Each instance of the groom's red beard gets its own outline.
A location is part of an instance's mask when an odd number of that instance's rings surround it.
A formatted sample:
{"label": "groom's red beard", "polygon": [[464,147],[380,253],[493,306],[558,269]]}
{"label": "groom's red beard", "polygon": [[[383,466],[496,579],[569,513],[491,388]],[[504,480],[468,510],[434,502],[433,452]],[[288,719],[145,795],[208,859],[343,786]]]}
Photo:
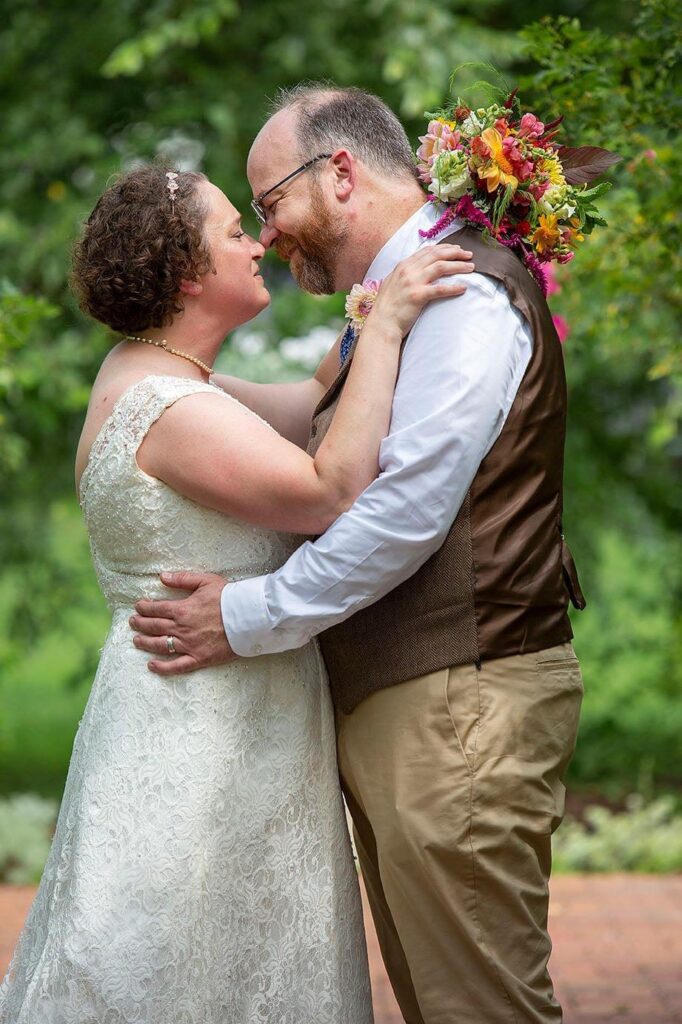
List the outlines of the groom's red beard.
{"label": "groom's red beard", "polygon": [[313,185],[311,189],[310,214],[298,230],[296,238],[288,235],[281,235],[274,244],[279,257],[289,262],[292,275],[301,288],[312,294],[333,294],[336,290],[336,268],[348,231],[340,217],[334,217],[326,205],[320,190]]}

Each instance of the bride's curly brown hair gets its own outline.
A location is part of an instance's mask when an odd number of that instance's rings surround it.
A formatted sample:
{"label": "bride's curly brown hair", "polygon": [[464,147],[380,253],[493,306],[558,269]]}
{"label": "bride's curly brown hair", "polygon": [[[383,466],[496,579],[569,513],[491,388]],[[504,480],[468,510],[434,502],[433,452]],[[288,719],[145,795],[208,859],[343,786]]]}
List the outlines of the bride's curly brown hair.
{"label": "bride's curly brown hair", "polygon": [[204,236],[204,223],[208,207],[198,192],[198,184],[207,178],[199,172],[179,172],[175,181],[178,187],[172,204],[166,175],[170,168],[150,164],[120,176],[101,196],[86,223],[83,236],[74,246],[71,282],[82,310],[114,330],[125,334],[138,333],[152,327],[167,326],[183,308],[180,296],[180,284],[183,279],[194,280],[213,269],[209,246]]}

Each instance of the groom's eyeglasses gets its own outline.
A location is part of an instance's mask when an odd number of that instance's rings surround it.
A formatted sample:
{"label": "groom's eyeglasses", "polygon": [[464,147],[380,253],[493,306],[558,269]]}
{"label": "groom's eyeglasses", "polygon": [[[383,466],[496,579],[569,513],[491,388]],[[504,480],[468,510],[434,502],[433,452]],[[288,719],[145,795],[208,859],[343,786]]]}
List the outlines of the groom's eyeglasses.
{"label": "groom's eyeglasses", "polygon": [[264,226],[267,221],[267,212],[261,203],[264,199],[283,185],[295,177],[304,172],[320,160],[330,158],[332,154],[320,154],[305,163],[292,172],[276,184],[252,200],[250,204],[259,222]]}

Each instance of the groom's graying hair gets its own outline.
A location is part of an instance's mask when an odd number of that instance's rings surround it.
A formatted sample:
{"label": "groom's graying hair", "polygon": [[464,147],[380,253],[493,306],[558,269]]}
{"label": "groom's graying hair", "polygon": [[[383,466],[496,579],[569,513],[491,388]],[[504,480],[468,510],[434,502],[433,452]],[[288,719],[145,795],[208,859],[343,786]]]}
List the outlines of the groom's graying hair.
{"label": "groom's graying hair", "polygon": [[304,82],[293,87],[280,89],[276,95],[270,111],[271,116],[284,109],[292,109],[297,116],[296,132],[302,161],[309,160],[319,153],[334,150],[340,147],[346,148],[369,167],[384,176],[417,179],[415,162],[407,135],[398,118],[380,98],[359,88],[340,88],[328,83]]}

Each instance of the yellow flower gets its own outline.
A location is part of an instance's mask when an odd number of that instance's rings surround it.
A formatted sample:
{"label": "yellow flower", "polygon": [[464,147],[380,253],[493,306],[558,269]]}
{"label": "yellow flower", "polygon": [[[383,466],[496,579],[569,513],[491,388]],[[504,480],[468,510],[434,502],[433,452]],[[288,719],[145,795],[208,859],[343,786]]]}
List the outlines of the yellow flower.
{"label": "yellow flower", "polygon": [[540,254],[548,251],[552,251],[561,238],[560,232],[557,226],[557,216],[554,214],[544,214],[539,217],[539,225],[531,237],[531,242]]}
{"label": "yellow flower", "polygon": [[512,165],[505,155],[503,149],[503,137],[495,128],[488,128],[481,135],[481,140],[489,148],[491,158],[478,168],[478,175],[480,179],[485,180],[488,193],[494,192],[499,186],[511,184],[515,192],[518,186],[518,180],[514,175]]}
{"label": "yellow flower", "polygon": [[549,156],[540,160],[537,165],[538,169],[548,177],[552,185],[557,186],[562,186],[567,184],[559,160],[553,156]]}

